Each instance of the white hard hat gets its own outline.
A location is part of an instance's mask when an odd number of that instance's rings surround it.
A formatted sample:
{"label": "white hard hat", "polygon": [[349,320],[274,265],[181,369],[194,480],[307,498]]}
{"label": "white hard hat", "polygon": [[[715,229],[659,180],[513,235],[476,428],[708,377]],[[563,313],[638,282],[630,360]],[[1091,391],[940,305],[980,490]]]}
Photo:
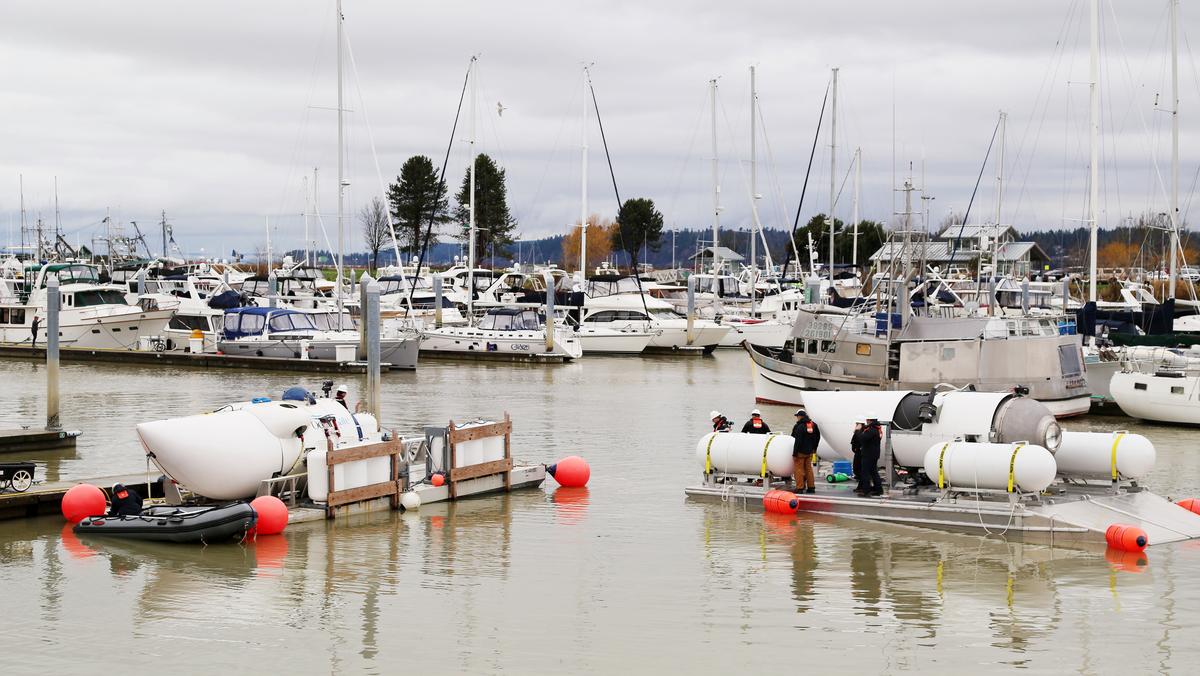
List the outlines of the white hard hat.
{"label": "white hard hat", "polygon": [[752,417],[753,416],[760,416],[761,412],[757,409],[753,409],[751,412]]}
{"label": "white hard hat", "polygon": [[710,412],[710,419],[714,419],[720,417],[721,415],[719,411],[715,410],[714,410]]}
{"label": "white hard hat", "polygon": [[337,391],[337,392],[342,393],[348,392],[348,387],[344,384],[338,386]]}

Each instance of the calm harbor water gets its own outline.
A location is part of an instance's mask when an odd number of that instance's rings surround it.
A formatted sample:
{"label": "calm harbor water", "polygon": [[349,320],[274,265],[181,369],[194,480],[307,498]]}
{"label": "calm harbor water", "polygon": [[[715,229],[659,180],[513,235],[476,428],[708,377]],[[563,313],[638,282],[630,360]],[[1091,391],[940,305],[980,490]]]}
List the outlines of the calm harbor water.
{"label": "calm harbor water", "polygon": [[[1200,542],[1152,547],[1145,566],[1106,560],[1104,553],[1058,549],[831,518],[772,519],[729,505],[687,501],[682,488],[700,477],[693,446],[714,407],[743,422],[754,401],[748,359],[735,350],[706,359],[592,358],[557,367],[427,361],[415,372],[384,377],[384,420],[406,434],[423,424],[511,412],[517,457],[545,463],[574,452],[590,460],[594,474],[588,489],[542,489],[329,523],[302,524],[252,545],[199,547],[80,541],[56,517],[0,523],[0,645],[5,673],[89,673],[118,664],[128,671],[194,673],[565,673],[732,673],[776,669],[834,673],[943,672],[983,673],[1022,668],[1029,673],[1184,672],[1200,655]],[[63,419],[85,432],[75,454],[33,454],[49,479],[81,479],[145,468],[133,431],[135,422],[210,410],[230,400],[278,394],[297,382],[318,389],[321,377],[197,370],[174,372],[134,366],[68,365],[63,367]],[[1068,429],[1132,429],[1146,434],[1158,445],[1159,465],[1146,484],[1167,497],[1200,496],[1199,431],[1145,426],[1120,417],[1094,417],[1068,423]],[[44,368],[24,362],[0,362],[4,396],[0,428],[43,419]],[[791,410],[765,406],[769,423],[786,430]]]}

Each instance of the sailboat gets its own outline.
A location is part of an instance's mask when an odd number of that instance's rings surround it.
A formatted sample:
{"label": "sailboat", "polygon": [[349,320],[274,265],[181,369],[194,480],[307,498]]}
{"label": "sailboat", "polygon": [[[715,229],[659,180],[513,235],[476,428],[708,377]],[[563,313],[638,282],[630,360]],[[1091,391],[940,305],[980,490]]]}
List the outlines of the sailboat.
{"label": "sailboat", "polygon": [[505,359],[531,357],[558,357],[566,360],[579,358],[583,355],[582,345],[569,329],[557,327],[552,316],[546,318],[543,324],[538,312],[533,309],[492,307],[478,320],[473,316],[476,294],[476,219],[475,186],[477,156],[474,150],[476,141],[477,57],[472,56],[469,69],[470,102],[469,147],[470,156],[469,177],[469,232],[468,261],[465,269],[466,287],[464,302],[469,325],[425,328],[421,333],[420,352],[446,356],[496,357]]}

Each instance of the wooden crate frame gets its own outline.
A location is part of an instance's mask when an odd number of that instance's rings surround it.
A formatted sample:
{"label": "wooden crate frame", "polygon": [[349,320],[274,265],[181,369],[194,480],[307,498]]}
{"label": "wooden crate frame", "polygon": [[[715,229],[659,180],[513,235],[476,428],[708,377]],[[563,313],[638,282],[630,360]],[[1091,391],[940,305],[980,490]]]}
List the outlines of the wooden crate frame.
{"label": "wooden crate frame", "polygon": [[[338,449],[334,449],[332,439],[327,439],[327,452],[326,459],[329,490],[326,501],[326,517],[333,518],[336,507],[388,496],[393,510],[400,507],[400,496],[406,489],[405,481],[400,476],[401,461],[400,457],[404,451],[402,440],[393,433],[392,440],[369,445]],[[385,456],[390,458],[390,478],[386,481],[349,489],[334,491],[334,467],[340,464]]]}
{"label": "wooden crate frame", "polygon": [[[511,450],[511,440],[512,424],[510,414],[505,412],[503,421],[464,429],[457,428],[453,420],[449,423],[447,435],[450,455],[447,483],[450,499],[457,499],[457,482],[494,475],[503,474],[505,492],[511,491],[513,462]],[[504,457],[498,460],[460,467],[455,467],[457,463],[457,444],[499,436],[504,437]]]}

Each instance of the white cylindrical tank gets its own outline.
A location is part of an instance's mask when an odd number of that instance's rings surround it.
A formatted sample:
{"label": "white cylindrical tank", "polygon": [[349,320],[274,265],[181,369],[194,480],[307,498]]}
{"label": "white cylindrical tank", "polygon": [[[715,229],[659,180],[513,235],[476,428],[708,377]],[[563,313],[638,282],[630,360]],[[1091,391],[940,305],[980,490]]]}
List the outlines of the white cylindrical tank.
{"label": "white cylindrical tank", "polygon": [[923,463],[926,475],[937,485],[940,476],[944,484],[960,489],[982,489],[1007,490],[1010,477],[1010,467],[1014,488],[1026,492],[1039,492],[1046,489],[1054,480],[1057,468],[1054,456],[1044,447],[1034,445],[958,442],[945,442],[928,447]]}
{"label": "white cylindrical tank", "polygon": [[327,452],[323,449],[316,449],[309,452],[306,460],[308,477],[307,478],[307,489],[310,499],[316,502],[324,502],[328,495],[328,475],[326,461]]}
{"label": "white cylindrical tank", "polygon": [[793,474],[794,466],[792,455],[794,440],[791,436],[779,434],[714,433],[703,436],[697,444],[697,457],[702,467],[706,465],[710,457],[713,471],[720,473],[747,474],[757,475],[761,473],[765,452],[767,468],[773,475],[786,476]]}
{"label": "white cylindrical tank", "polygon": [[1117,431],[1109,433],[1087,432],[1063,432],[1062,441],[1055,455],[1059,475],[1083,478],[1112,479],[1114,461],[1119,478],[1137,479],[1147,475],[1154,467],[1156,460],[1156,450],[1151,441],[1143,435]]}

